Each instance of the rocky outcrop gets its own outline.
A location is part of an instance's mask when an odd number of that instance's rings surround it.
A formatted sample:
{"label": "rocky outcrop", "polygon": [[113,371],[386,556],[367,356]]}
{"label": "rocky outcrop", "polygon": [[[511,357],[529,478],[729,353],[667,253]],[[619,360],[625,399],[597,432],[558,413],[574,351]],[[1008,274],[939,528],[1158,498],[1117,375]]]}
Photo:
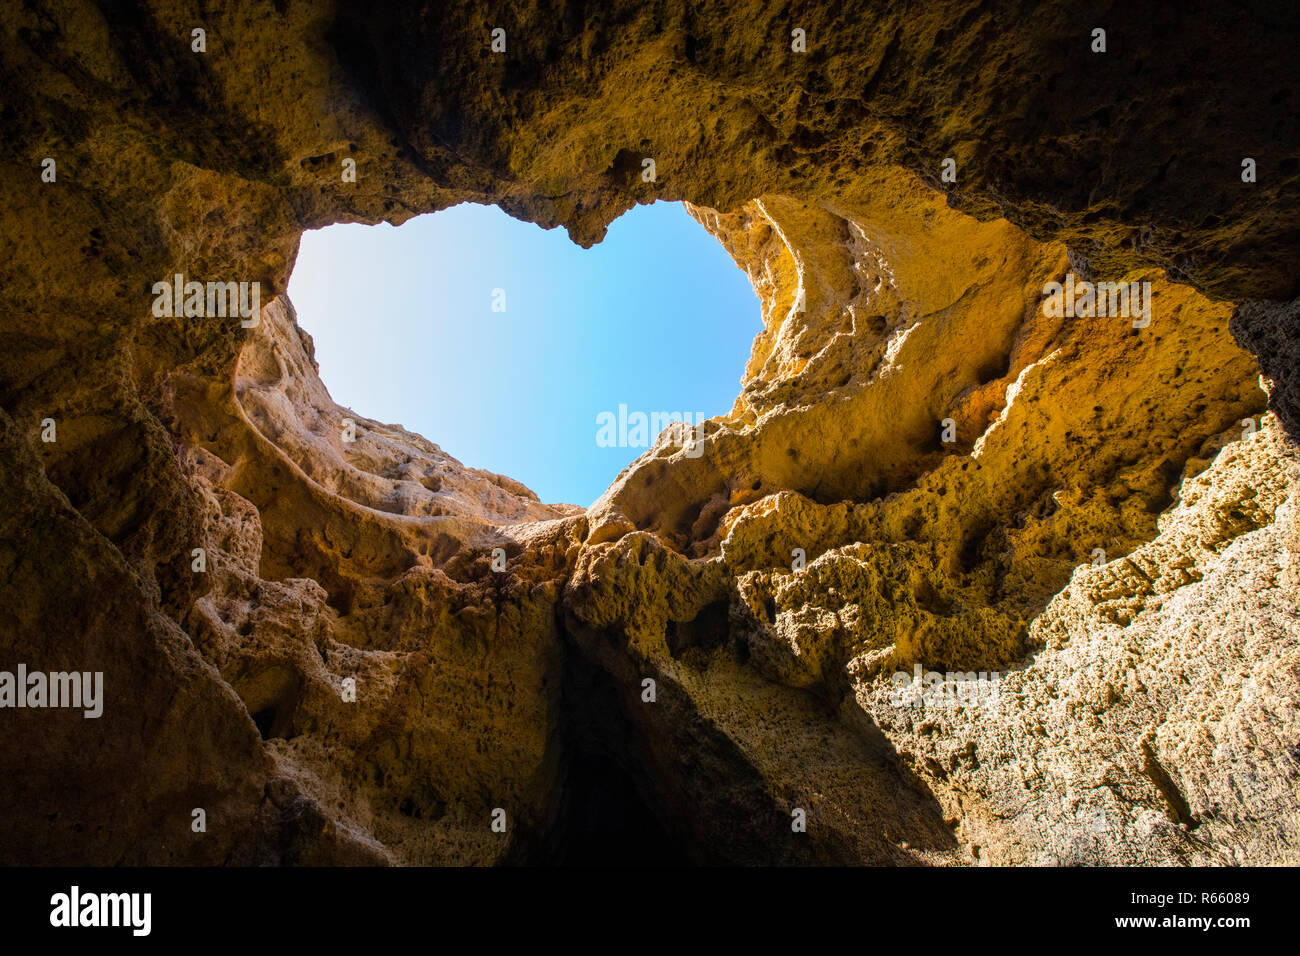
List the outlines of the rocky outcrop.
{"label": "rocky outcrop", "polygon": [[[698,458],[666,445],[635,463],[589,512],[592,528],[565,596],[582,648],[607,662],[606,637],[625,642],[636,669],[604,665],[624,683],[649,673],[731,741],[763,778],[765,827],[773,838],[793,806],[809,812],[812,859],[873,862],[1158,863],[1291,859],[1293,758],[1284,745],[1295,718],[1287,698],[1299,631],[1284,537],[1296,477],[1294,449],[1267,415],[1252,363],[1227,336],[1228,309],[1153,275],[1153,312],[1178,318],[1162,328],[1134,329],[1127,319],[1047,319],[1038,299],[1044,283],[1068,268],[1065,248],[1037,246],[1004,224],[982,226],[926,203],[917,184],[916,206],[857,211],[847,220],[765,198],[732,218],[698,210],[764,291],[771,275],[816,275],[803,312],[775,293],[764,297],[766,321],[733,416],[712,426]],[[895,675],[911,676],[996,674],[992,703],[901,702]],[[1259,734],[1277,761],[1268,772],[1246,754]],[[1248,581],[1225,556],[1257,548]],[[958,439],[945,451],[939,421],[951,416]],[[684,740],[673,751],[690,761],[700,745]],[[704,788],[688,795],[694,807],[717,800]],[[672,736],[672,726],[648,725],[649,739]],[[1242,793],[1240,758],[1257,782]],[[653,504],[667,483],[675,510]],[[679,762],[668,778],[690,779]]]}
{"label": "rocky outcrop", "polygon": [[[766,863],[1296,863],[1297,534],[1296,201],[1300,186],[1290,60],[1300,16],[1289,6],[1163,14],[967,4],[792,14],[737,5],[704,12],[668,4],[538,7],[508,13],[463,6],[283,5],[195,15],[161,3],[114,12],[76,1],[6,7],[0,75],[6,87],[0,377],[0,574],[5,582],[0,667],[104,672],[105,712],[2,709],[0,860],[9,863],[448,863],[648,861]],[[423,438],[334,405],[284,290],[301,231],[338,221],[398,222],[463,201],[489,202],[590,245],[634,202],[684,200],[754,283],[765,317],[734,406],[685,448],[667,432],[588,510],[544,503],[513,479],[466,467]],[[1069,274],[1081,281],[1150,283],[1151,320],[1053,314],[1043,288]],[[155,282],[260,282],[258,322],[154,309]]]}

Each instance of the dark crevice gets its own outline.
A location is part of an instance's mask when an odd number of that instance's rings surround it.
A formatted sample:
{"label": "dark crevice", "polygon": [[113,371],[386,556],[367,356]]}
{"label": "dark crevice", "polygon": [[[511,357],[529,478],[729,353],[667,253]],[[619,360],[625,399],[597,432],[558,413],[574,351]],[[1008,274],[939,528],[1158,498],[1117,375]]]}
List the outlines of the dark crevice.
{"label": "dark crevice", "polygon": [[264,739],[270,739],[273,735],[273,730],[276,720],[276,712],[274,708],[266,708],[252,714],[252,719],[259,732],[260,736]]}
{"label": "dark crevice", "polygon": [[1141,748],[1144,759],[1143,771],[1152,781],[1166,802],[1167,813],[1173,822],[1187,826],[1190,831],[1200,825],[1193,815],[1186,799],[1181,790],[1157,758],[1150,744],[1144,741]]}
{"label": "dark crevice", "polygon": [[688,649],[697,648],[707,653],[711,651],[725,640],[727,634],[728,616],[728,602],[724,600],[708,605],[692,620],[680,622],[668,621],[666,632],[666,639],[670,654],[675,658],[680,658]]}
{"label": "dark crevice", "polygon": [[693,862],[691,854],[665,828],[647,802],[633,775],[609,755],[595,751],[572,753],[565,769],[566,784],[556,822],[547,835],[545,862],[556,866],[683,866]]}
{"label": "dark crevice", "polygon": [[[609,640],[607,634],[586,631],[576,637],[560,622],[565,655],[557,746],[559,754],[552,806],[540,826],[518,832],[508,863],[527,865],[580,866],[788,865],[813,862],[810,841],[791,834],[786,812],[775,807],[761,775],[726,736],[695,712],[684,694],[662,674],[642,671],[628,652],[626,639]],[[690,624],[694,646],[718,646],[725,638],[725,618],[709,612]],[[645,678],[655,679],[656,701],[646,701]]]}
{"label": "dark crevice", "polygon": [[562,721],[559,731],[559,766],[551,811],[540,832],[519,836],[509,862],[527,865],[574,866],[682,866],[701,861],[677,832],[637,751],[645,744],[636,740],[636,731],[625,712],[625,698],[640,699],[633,689],[620,687],[569,640],[565,640],[565,663],[561,686]]}

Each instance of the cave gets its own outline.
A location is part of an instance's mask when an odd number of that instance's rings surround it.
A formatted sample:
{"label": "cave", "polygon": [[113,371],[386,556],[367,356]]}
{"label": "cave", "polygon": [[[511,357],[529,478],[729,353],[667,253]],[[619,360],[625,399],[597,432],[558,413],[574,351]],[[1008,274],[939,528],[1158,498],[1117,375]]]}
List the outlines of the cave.
{"label": "cave", "polygon": [[551,812],[538,832],[519,844],[511,861],[520,865],[587,867],[672,867],[708,863],[709,846],[695,846],[664,793],[668,782],[653,778],[653,763],[645,757],[646,740],[638,739],[638,726],[625,712],[617,682],[567,638],[561,695],[560,770],[556,775]]}
{"label": "cave", "polygon": [[[103,712],[0,708],[0,862],[11,865],[645,865],[1124,866],[1294,864],[1300,860],[1296,698],[1300,656],[1300,277],[1300,119],[1294,63],[1300,8],[1283,2],[1153,9],[1022,3],[867,4],[852,11],[656,2],[482,8],[434,3],[209,4],[200,15],[161,0],[124,9],[75,0],[7,5],[2,20],[5,349],[0,354],[0,669],[103,674]],[[395,224],[471,201],[593,246],[633,206],[679,201],[749,278],[763,312],[732,409],[704,421],[692,446],[661,435],[588,507],[544,501],[521,480],[454,457],[427,437],[334,403],[287,289],[303,233],[337,223]],[[915,671],[998,674],[996,695],[892,694]],[[1105,287],[1107,309],[1066,309],[1056,290]],[[193,308],[175,309],[176,276],[202,286]]]}

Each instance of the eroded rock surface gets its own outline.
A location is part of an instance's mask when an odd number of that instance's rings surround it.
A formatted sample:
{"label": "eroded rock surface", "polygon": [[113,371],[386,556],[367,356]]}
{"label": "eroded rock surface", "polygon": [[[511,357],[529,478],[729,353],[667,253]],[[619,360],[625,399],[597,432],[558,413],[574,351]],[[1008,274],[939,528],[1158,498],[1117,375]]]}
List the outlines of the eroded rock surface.
{"label": "eroded rock surface", "polygon": [[[628,860],[761,863],[1296,863],[1297,858],[1297,432],[1297,231],[1296,7],[1107,12],[1108,53],[1090,53],[1093,12],[959,3],[790,14],[732,4],[699,11],[669,4],[533,7],[507,15],[470,5],[281,4],[202,16],[159,3],[114,12],[75,2],[11,4],[2,12],[4,108],[0,502],[0,668],[104,671],[105,711],[0,710],[0,860],[9,863],[470,863]],[[426,439],[334,405],[284,290],[302,230],[337,221],[398,222],[466,200],[491,203],[590,245],[632,203],[682,199],[752,279],[765,316],[732,412],[706,424],[699,456],[662,436],[588,511],[541,501],[516,481],[459,463]],[[1152,284],[1152,319],[1048,316],[1042,289],[1065,276]],[[186,279],[262,283],[261,321],[155,314],[153,283]],[[899,704],[895,675],[997,673],[996,697],[963,707]],[[809,53],[790,52],[791,27],[807,30]],[[1242,154],[1258,160],[1257,182],[1241,181]],[[507,53],[489,51],[494,26],[508,30]],[[942,158],[956,158],[957,183],[939,179]]]}

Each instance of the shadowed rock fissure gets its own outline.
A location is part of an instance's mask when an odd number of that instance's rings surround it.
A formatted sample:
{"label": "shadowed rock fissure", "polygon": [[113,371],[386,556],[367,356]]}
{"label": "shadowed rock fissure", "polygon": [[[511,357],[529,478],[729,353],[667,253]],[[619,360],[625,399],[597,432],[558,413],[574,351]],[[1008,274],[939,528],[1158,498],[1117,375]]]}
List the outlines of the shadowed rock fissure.
{"label": "shadowed rock fissure", "polygon": [[[539,831],[517,836],[506,862],[527,865],[596,866],[644,866],[810,863],[810,854],[800,848],[775,808],[755,816],[754,807],[764,804],[763,781],[726,737],[710,730],[700,716],[663,703],[656,696],[664,675],[646,674],[654,682],[655,700],[648,699],[640,669],[624,652],[624,639],[616,634],[585,634],[585,641],[572,637],[560,622],[564,661],[559,701],[558,770],[552,783],[552,803]],[[727,642],[726,620],[709,617],[696,625],[715,646]]]}
{"label": "shadowed rock fissure", "polygon": [[656,779],[653,766],[646,758],[646,742],[639,737],[640,730],[626,713],[628,690],[585,654],[561,628],[564,662],[560,691],[559,768],[552,783],[552,804],[542,833],[516,841],[509,862],[548,865],[668,866],[704,862],[708,849],[690,844],[687,827],[672,815],[668,799],[669,781]]}

